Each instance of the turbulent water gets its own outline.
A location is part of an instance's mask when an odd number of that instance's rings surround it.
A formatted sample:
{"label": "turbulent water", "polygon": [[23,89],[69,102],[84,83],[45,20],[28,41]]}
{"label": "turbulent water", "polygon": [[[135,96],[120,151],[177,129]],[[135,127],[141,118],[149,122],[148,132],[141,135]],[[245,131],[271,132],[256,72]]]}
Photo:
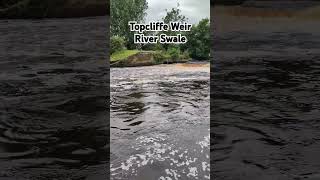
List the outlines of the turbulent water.
{"label": "turbulent water", "polygon": [[107,95],[106,75],[108,74],[107,61],[107,30],[108,24],[105,16],[97,18],[65,19],[37,20],[0,20],[0,27],[0,137],[0,178],[13,179],[106,179],[106,165],[108,149],[107,142],[108,138]]}
{"label": "turbulent water", "polygon": [[111,136],[111,162],[110,171],[112,180],[167,180],[210,179],[209,132],[209,108],[210,104],[209,89],[209,67],[185,67],[182,65],[161,65],[157,66],[130,68],[115,68],[111,69]]}
{"label": "turbulent water", "polygon": [[320,179],[320,160],[319,156],[320,142],[320,61],[320,32],[314,21],[299,19],[292,19],[280,18],[276,19],[260,18],[228,18],[217,15],[213,17],[216,25],[213,38],[214,45],[213,50],[214,57],[211,80],[212,105],[211,110],[211,143],[212,177],[216,180],[245,180],[252,179],[267,180]]}
{"label": "turbulent water", "polygon": [[105,60],[107,55],[106,29],[109,25],[104,17],[98,18],[35,20],[0,20],[0,179],[106,179],[106,173],[110,167],[112,179],[148,180],[153,179],[209,179],[209,106],[211,105],[211,178],[218,180],[242,180],[253,179],[266,180],[319,179],[320,160],[318,154],[320,147],[319,103],[320,59],[320,29],[316,27],[314,21],[299,21],[268,19],[221,19],[213,17],[218,30],[213,33],[213,59],[211,72],[211,103],[209,101],[209,71],[202,68],[183,68],[172,65],[155,66],[139,68],[115,68],[111,70],[111,166],[107,167],[108,148],[107,141],[109,128],[107,113],[108,86],[106,82],[108,71]]}

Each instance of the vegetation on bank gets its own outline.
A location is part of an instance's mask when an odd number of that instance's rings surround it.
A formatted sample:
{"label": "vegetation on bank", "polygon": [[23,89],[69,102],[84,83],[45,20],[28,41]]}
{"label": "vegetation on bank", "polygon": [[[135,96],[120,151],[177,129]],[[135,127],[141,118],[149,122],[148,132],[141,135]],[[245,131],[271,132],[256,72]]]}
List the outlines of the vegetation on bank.
{"label": "vegetation on bank", "polygon": [[120,50],[122,51],[118,51],[112,54],[111,57],[111,63],[114,62],[121,60],[126,59],[131,56],[136,54],[140,52],[139,50]]}
{"label": "vegetation on bank", "polygon": [[0,3],[0,18],[37,18],[60,17],[76,17],[93,16],[97,16],[109,14],[109,1],[103,0],[2,0]]}
{"label": "vegetation on bank", "polygon": [[181,51],[178,46],[172,46],[167,50],[160,45],[155,45],[144,48],[128,50],[125,44],[126,44],[125,40],[123,37],[117,36],[112,36],[110,39],[110,46],[111,58],[110,60],[111,64],[115,63],[122,60],[126,60],[130,57],[139,54],[137,53],[149,54],[149,60],[143,59],[145,65],[147,61],[149,61],[148,65],[167,63],[179,62],[183,62],[189,60],[190,58],[189,54],[187,51],[181,52]]}
{"label": "vegetation on bank", "polygon": [[[145,32],[145,35],[152,35],[165,34],[169,36],[174,36],[179,33],[186,36],[188,39],[187,43],[183,44],[134,44],[133,40],[134,32],[129,31],[128,22],[131,21],[135,21],[139,23],[143,23],[144,18],[146,15],[146,11],[148,7],[146,0],[136,0],[134,4],[132,0],[126,0],[120,1],[112,0],[110,12],[111,18],[111,37],[110,41],[111,63],[121,60],[127,59],[131,56],[136,55],[136,57],[140,57],[139,52],[143,54],[152,54],[152,59],[150,59],[150,64],[172,63],[177,62],[184,62],[191,59],[200,60],[209,60],[210,54],[210,22],[207,18],[201,20],[191,28],[191,31],[185,32],[167,31],[150,33],[152,32]],[[178,5],[177,7],[170,10],[166,10],[166,15],[162,18],[163,22],[168,24],[171,22],[179,22],[183,23],[189,20],[183,15],[182,15]],[[131,58],[137,61],[137,59]]]}
{"label": "vegetation on bank", "polygon": [[[116,64],[117,64],[121,61],[123,61],[122,64],[126,62],[131,59],[135,59],[135,61],[139,61],[136,57],[142,57],[144,58],[140,60],[144,62],[143,64],[146,65],[167,64],[182,62],[186,62],[190,60],[189,54],[177,52],[174,48],[171,50],[167,52],[161,51],[155,51],[135,50],[124,50],[118,51],[112,54],[110,59],[111,65]],[[136,65],[132,65],[130,66],[134,66]]]}

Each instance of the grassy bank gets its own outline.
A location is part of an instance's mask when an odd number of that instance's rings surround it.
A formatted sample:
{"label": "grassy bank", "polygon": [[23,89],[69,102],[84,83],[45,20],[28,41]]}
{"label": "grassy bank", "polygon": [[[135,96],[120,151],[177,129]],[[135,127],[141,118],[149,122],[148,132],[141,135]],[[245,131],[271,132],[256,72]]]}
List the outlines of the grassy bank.
{"label": "grassy bank", "polygon": [[112,63],[122,60],[126,59],[131,56],[136,54],[139,53],[139,50],[121,50],[123,51],[119,51],[112,54],[111,57],[110,62]]}
{"label": "grassy bank", "polygon": [[143,66],[147,66],[161,64],[181,63],[189,61],[189,58],[183,56],[183,55],[179,56],[179,58],[172,58],[167,52],[155,51],[150,51],[130,50],[123,50],[115,52],[111,56],[110,61],[111,67],[130,67]]}

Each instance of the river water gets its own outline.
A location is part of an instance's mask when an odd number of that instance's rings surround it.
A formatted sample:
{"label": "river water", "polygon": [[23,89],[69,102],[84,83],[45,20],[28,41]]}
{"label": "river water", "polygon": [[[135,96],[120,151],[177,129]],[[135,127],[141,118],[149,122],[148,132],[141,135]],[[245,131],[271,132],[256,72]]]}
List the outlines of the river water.
{"label": "river water", "polygon": [[210,179],[210,158],[209,154],[210,138],[209,139],[210,107],[209,80],[210,74],[208,65],[194,64],[187,65],[177,64],[175,65],[162,65],[145,67],[129,68],[111,68],[111,74],[111,150],[111,162],[110,171],[112,180],[167,180]]}
{"label": "river water", "polygon": [[212,16],[215,26],[213,30],[213,65],[211,79],[212,104],[211,109],[211,137],[212,177],[216,180],[247,180],[251,179],[268,180],[320,179],[320,158],[319,154],[320,144],[320,64],[320,35],[319,22],[311,19],[295,18],[271,18],[263,17],[257,18],[233,17],[217,14]]}
{"label": "river water", "polygon": [[[320,160],[318,154],[320,148],[319,103],[320,96],[319,85],[320,30],[315,21],[279,19],[247,19],[235,18],[227,19],[212,17],[218,26],[213,36],[213,60],[211,74],[211,93],[212,97],[211,110],[211,177],[218,180],[275,179],[287,180],[298,179],[319,179]],[[107,177],[109,147],[107,143],[109,129],[107,112],[108,86],[107,81],[108,69],[106,65],[107,49],[107,18],[97,18],[34,20],[0,20],[0,174],[1,179],[103,179]],[[205,179],[209,174],[208,165],[209,111],[209,71],[205,68],[186,68],[170,65],[139,68],[115,68],[111,70],[111,179],[124,179]]]}
{"label": "river water", "polygon": [[109,130],[108,123],[108,108],[107,104],[108,92],[107,77],[108,73],[107,62],[107,31],[108,23],[106,17],[93,17],[95,18],[32,20],[0,20],[0,27],[0,151],[0,179],[107,179],[108,135]]}

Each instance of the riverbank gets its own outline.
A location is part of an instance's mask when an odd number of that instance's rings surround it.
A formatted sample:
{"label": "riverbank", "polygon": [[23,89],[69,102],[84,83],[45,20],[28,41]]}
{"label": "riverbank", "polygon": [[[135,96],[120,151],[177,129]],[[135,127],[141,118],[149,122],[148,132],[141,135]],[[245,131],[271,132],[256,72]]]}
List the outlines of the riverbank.
{"label": "riverbank", "polygon": [[186,63],[192,60],[191,58],[185,59],[181,58],[176,60],[173,60],[170,56],[162,55],[163,56],[160,60],[158,57],[158,52],[154,51],[147,51],[129,50],[125,50],[125,51],[111,55],[110,62],[110,67],[130,67],[149,66],[163,64],[185,63]]}

